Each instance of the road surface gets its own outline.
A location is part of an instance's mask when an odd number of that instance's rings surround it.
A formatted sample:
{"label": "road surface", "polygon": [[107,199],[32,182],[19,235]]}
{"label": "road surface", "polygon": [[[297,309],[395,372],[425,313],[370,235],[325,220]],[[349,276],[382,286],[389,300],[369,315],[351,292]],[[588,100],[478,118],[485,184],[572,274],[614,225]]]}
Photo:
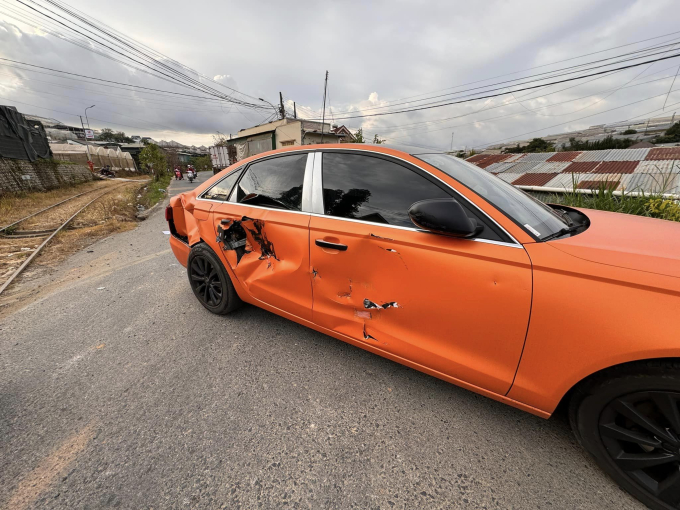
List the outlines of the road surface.
{"label": "road surface", "polygon": [[[111,508],[371,508],[633,509],[642,507],[614,485],[578,447],[563,419],[542,420],[348,345],[249,305],[226,317],[211,316],[193,297],[184,271],[171,254],[161,208],[135,230],[103,240],[72,257],[37,287],[37,301],[0,320],[0,508]],[[171,185],[172,194],[195,187],[184,180]]]}

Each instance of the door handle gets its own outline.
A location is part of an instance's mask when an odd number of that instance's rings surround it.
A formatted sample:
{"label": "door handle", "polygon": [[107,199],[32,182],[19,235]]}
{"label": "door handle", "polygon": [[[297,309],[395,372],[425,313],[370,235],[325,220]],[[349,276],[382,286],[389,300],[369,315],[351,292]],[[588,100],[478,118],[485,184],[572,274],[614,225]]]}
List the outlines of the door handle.
{"label": "door handle", "polygon": [[328,242],[321,239],[316,239],[315,244],[320,247],[325,248],[332,249],[340,251],[346,251],[348,247],[347,246],[347,245],[335,243]]}

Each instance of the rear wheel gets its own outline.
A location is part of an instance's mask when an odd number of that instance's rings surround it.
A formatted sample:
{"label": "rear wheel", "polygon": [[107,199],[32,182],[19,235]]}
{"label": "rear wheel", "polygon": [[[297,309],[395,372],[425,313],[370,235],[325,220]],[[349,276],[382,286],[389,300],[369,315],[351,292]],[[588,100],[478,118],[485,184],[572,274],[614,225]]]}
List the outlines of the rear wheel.
{"label": "rear wheel", "polygon": [[606,472],[626,490],[651,508],[668,510],[680,508],[680,364],[669,360],[644,362],[621,366],[592,380],[576,390],[570,404],[570,422],[577,438]]}
{"label": "rear wheel", "polygon": [[188,258],[187,271],[191,287],[195,295],[204,307],[213,313],[223,315],[232,311],[240,306],[241,302],[225,269],[215,253],[204,243],[199,243],[192,248]]}

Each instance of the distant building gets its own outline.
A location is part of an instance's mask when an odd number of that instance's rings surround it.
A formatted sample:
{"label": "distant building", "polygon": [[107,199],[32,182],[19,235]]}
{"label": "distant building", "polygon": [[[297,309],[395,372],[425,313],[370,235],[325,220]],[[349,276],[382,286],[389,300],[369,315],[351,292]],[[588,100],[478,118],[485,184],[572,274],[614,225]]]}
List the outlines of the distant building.
{"label": "distant building", "polygon": [[[638,141],[649,141],[656,136],[662,134],[678,120],[675,114],[669,116],[611,123],[591,126],[585,129],[557,134],[539,136],[544,140],[551,143],[558,149],[569,144],[569,139],[573,138],[583,141],[597,142],[611,136],[616,139],[629,138]],[[489,146],[485,151],[499,151],[518,146],[523,147],[529,143],[531,139],[522,139]],[[630,134],[624,134],[627,130]]]}
{"label": "distant building", "polygon": [[229,139],[226,144],[235,146],[236,162],[253,155],[284,147],[297,146],[324,143],[340,143],[346,134],[333,132],[330,124],[294,118],[287,118],[240,130],[236,136]]}
{"label": "distant building", "polygon": [[341,126],[333,125],[331,131],[341,137],[340,142],[343,143],[352,143],[356,141],[356,138],[346,126],[342,125]]}

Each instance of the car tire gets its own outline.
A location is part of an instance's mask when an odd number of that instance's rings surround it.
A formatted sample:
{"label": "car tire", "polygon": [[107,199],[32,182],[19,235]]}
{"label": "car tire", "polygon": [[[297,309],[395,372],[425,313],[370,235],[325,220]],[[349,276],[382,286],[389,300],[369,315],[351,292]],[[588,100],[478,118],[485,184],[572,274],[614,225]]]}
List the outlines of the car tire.
{"label": "car tire", "polygon": [[202,242],[192,246],[187,263],[187,273],[192,290],[199,301],[206,309],[215,314],[224,315],[229,313],[241,306],[242,302],[237,294],[226,270],[216,254],[207,244]]}
{"label": "car tire", "polygon": [[625,490],[652,509],[665,510],[680,508],[680,363],[672,360],[658,360],[621,365],[597,375],[576,388],[570,400],[569,415],[571,426],[579,443],[592,455],[601,468]]}

